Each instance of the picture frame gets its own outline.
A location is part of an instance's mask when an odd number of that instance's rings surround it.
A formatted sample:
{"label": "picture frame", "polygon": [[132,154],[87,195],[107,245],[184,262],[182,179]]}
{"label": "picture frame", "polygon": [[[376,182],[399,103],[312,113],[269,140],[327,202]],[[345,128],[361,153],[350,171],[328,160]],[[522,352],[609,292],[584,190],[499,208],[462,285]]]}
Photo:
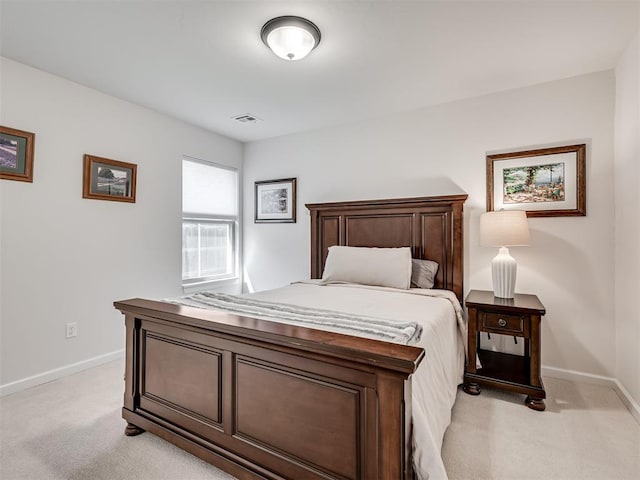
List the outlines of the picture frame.
{"label": "picture frame", "polygon": [[296,178],[285,178],[287,179],[268,180],[255,182],[255,193],[254,197],[255,201],[255,214],[254,223],[296,223]]}
{"label": "picture frame", "polygon": [[96,156],[85,154],[83,158],[83,198],[135,203],[136,197],[137,164],[119,161]]}
{"label": "picture frame", "polygon": [[586,144],[570,145],[506,153],[486,155],[487,211],[516,209],[526,211],[528,217],[586,216]]}
{"label": "picture frame", "polygon": [[0,179],[28,182],[33,183],[33,164],[34,154],[35,134],[33,133],[4,126],[0,126]]}

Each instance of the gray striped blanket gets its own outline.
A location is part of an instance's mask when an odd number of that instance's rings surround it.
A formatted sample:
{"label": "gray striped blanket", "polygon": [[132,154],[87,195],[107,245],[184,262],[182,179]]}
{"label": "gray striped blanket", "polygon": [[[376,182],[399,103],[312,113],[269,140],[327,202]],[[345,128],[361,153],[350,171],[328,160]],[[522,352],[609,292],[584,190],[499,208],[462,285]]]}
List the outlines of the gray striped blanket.
{"label": "gray striped blanket", "polygon": [[199,308],[220,310],[236,314],[294,325],[357,336],[407,345],[415,344],[420,338],[423,329],[417,322],[396,320],[378,317],[352,314],[348,313],[252,299],[248,297],[219,293],[202,292],[174,299],[163,300],[170,303]]}

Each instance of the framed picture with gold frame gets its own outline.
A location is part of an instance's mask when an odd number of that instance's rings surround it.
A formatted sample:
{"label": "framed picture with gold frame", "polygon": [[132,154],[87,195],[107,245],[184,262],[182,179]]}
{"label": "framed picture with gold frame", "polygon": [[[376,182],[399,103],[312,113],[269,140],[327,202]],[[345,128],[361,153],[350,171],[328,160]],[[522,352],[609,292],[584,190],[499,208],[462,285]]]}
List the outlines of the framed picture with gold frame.
{"label": "framed picture with gold frame", "polygon": [[115,201],[135,203],[136,199],[136,187],[137,165],[130,163],[85,154],[84,159],[83,182],[83,198]]}
{"label": "framed picture with gold frame", "polygon": [[486,160],[487,200],[487,211],[516,209],[526,211],[528,217],[586,216],[586,143],[548,148],[487,155]]}
{"label": "framed picture with gold frame", "polygon": [[33,133],[24,131],[3,126],[0,126],[0,179],[28,182],[33,182],[33,167],[35,134]]}

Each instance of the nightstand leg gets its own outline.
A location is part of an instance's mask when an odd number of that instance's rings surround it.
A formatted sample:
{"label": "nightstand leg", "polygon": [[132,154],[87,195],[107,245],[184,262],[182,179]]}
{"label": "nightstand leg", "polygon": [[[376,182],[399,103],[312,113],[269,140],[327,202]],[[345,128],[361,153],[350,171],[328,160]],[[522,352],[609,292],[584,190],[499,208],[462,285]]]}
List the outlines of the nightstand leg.
{"label": "nightstand leg", "polygon": [[463,386],[463,391],[471,395],[478,395],[481,393],[481,389],[479,385],[476,383],[464,383]]}
{"label": "nightstand leg", "polygon": [[541,348],[540,347],[541,343],[540,338],[540,315],[531,315],[531,339],[530,374],[530,384],[541,388],[540,368],[541,358],[540,352]]}
{"label": "nightstand leg", "polygon": [[477,311],[473,308],[468,308],[468,348],[467,357],[466,372],[474,374],[476,373],[476,361],[477,347],[479,336],[477,329]]}
{"label": "nightstand leg", "polygon": [[546,406],[543,398],[536,398],[529,396],[527,396],[525,400],[525,404],[531,409],[538,411],[544,411],[546,408]]}

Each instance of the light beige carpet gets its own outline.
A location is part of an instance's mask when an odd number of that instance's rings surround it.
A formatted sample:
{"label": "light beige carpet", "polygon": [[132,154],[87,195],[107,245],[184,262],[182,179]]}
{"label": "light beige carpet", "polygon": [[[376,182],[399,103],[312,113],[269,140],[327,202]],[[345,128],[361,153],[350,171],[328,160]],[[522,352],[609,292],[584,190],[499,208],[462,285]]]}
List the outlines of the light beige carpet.
{"label": "light beige carpet", "polygon": [[205,480],[231,480],[232,478],[201,460],[148,433],[133,437],[126,437],[123,433],[126,424],[121,417],[124,362],[116,361],[0,399],[0,480],[46,480],[53,479],[78,480],[180,480],[184,479]]}
{"label": "light beige carpet", "polygon": [[[611,389],[550,379],[545,379],[548,393],[547,411],[542,413],[531,411],[522,404],[523,397],[487,390],[476,398],[460,392],[453,413],[453,422],[446,434],[443,455],[451,480],[462,479],[640,479],[640,427]],[[117,361],[0,399],[0,479],[139,480],[231,480],[229,476],[153,435],[146,433],[136,437],[124,437],[125,422],[121,419],[123,362]]]}
{"label": "light beige carpet", "polygon": [[450,479],[484,479],[507,480],[537,479],[580,480],[640,480],[640,426],[612,389],[606,387],[548,378],[543,378],[547,395],[545,412],[536,412],[523,405],[525,396],[493,390],[485,390],[478,396],[470,396],[459,389],[450,427],[445,435],[443,457]]}

